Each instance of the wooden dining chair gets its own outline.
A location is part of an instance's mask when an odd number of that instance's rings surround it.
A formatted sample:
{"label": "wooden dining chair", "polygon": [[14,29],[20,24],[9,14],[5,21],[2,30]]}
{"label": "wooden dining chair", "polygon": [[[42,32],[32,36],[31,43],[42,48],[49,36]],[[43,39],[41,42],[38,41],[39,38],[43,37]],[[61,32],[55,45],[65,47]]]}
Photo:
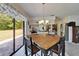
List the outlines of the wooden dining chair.
{"label": "wooden dining chair", "polygon": [[64,46],[64,41],[65,41],[64,37],[61,37],[59,43],[52,47],[51,52],[50,50],[52,56],[53,54],[53,52],[57,54],[59,57],[60,55],[60,54],[62,51],[64,47],[63,44]]}
{"label": "wooden dining chair", "polygon": [[[27,46],[31,51],[31,55],[32,57],[35,53],[36,56],[36,53],[40,50],[36,45],[36,44],[32,42],[32,38],[30,36],[30,40],[27,40],[26,38],[26,42],[25,49],[27,53]],[[29,53],[25,54],[28,55],[28,54]]]}

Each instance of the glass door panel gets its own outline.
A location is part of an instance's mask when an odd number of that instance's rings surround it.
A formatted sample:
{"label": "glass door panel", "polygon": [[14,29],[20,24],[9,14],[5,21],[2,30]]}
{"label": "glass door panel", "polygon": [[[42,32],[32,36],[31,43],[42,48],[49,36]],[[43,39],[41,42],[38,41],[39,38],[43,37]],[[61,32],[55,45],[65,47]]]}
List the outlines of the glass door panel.
{"label": "glass door panel", "polygon": [[0,56],[7,56],[13,53],[13,26],[12,17],[9,16],[5,14],[0,13]]}
{"label": "glass door panel", "polygon": [[16,50],[23,45],[23,21],[21,20],[16,20],[15,23],[15,50]]}

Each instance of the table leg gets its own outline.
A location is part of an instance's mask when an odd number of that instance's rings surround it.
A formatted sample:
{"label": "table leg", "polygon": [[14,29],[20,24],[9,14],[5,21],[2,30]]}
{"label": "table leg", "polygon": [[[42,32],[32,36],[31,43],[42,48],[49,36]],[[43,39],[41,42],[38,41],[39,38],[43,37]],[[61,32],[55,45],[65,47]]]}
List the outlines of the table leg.
{"label": "table leg", "polygon": [[62,52],[62,56],[65,56],[65,43],[63,46]]}
{"label": "table leg", "polygon": [[41,49],[41,56],[43,56],[43,51]]}
{"label": "table leg", "polygon": [[25,51],[26,56],[28,56],[27,45],[27,41],[24,39]]}
{"label": "table leg", "polygon": [[53,51],[50,51],[50,55],[53,56]]}
{"label": "table leg", "polygon": [[44,56],[47,56],[48,52],[47,50],[44,50]]}

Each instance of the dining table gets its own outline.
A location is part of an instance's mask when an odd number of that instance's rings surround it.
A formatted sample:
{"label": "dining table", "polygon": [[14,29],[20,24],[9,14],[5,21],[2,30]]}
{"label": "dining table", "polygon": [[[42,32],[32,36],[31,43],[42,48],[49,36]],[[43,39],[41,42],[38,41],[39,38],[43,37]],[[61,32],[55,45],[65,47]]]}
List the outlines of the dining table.
{"label": "dining table", "polygon": [[[47,56],[49,50],[60,41],[60,36],[56,35],[44,34],[40,34],[34,33],[30,35],[32,37],[32,41],[39,47],[37,48],[41,48],[40,49],[44,54],[44,56]],[[62,54],[64,55],[65,52],[63,48]]]}

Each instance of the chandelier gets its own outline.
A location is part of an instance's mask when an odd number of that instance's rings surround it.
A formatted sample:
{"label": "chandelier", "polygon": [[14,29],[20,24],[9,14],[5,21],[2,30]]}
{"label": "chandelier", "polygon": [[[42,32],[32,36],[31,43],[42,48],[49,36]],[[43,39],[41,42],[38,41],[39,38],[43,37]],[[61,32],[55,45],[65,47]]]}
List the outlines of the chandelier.
{"label": "chandelier", "polygon": [[42,20],[41,20],[37,23],[41,24],[45,25],[43,24],[48,24],[49,22],[47,19],[46,21],[44,17],[45,13],[45,3],[42,3],[42,9],[43,13]]}

